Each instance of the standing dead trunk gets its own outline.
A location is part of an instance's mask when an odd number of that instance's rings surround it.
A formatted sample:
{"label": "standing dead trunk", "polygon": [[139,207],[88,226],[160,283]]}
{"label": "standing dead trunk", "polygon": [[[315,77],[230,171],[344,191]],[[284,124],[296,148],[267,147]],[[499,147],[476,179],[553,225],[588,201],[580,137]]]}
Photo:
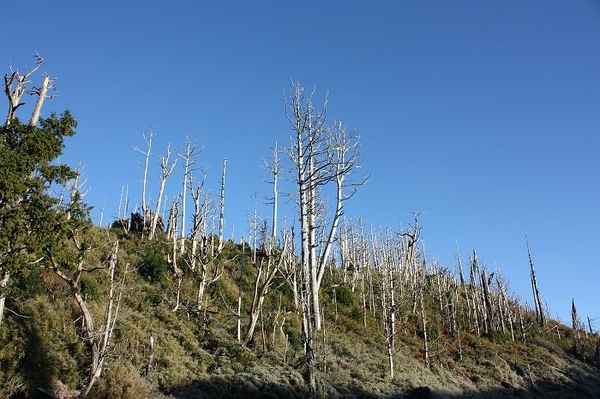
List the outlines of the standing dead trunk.
{"label": "standing dead trunk", "polygon": [[534,300],[535,306],[536,318],[539,326],[545,325],[545,312],[543,307],[539,290],[532,257],[528,241],[526,236],[526,242],[527,248],[530,267],[530,272],[531,282]]}
{"label": "standing dead trunk", "polygon": [[219,222],[219,239],[218,248],[217,252],[221,252],[223,248],[224,242],[224,231],[225,209],[225,186],[226,170],[226,166],[227,160],[223,159],[222,173],[221,184],[220,205]]}
{"label": "standing dead trunk", "polygon": [[[104,323],[100,328],[95,327],[94,319],[89,307],[83,296],[80,284],[81,277],[84,270],[82,257],[74,277],[70,277],[60,269],[52,254],[48,254],[54,272],[64,281],[68,284],[83,318],[83,334],[90,351],[90,357],[89,372],[79,397],[86,398],[96,381],[101,375],[111,341],[112,334],[117,320],[124,284],[124,278],[127,272],[126,268],[116,294],[117,286],[116,271],[118,259],[118,241],[115,241],[108,260],[108,270],[110,278],[108,301]],[[76,243],[80,252],[85,252],[84,247]]]}
{"label": "standing dead trunk", "polygon": [[42,85],[39,89],[37,88],[33,90],[38,96],[38,98],[31,117],[29,123],[30,126],[36,126],[40,116],[40,114],[44,101],[47,97],[47,93],[50,87],[51,87],[51,83],[50,79],[48,75],[44,75]]}
{"label": "standing dead trunk", "polygon": [[426,368],[430,368],[430,360],[428,344],[427,320],[424,302],[424,297],[423,292],[424,288],[422,284],[419,293],[419,301],[421,317],[422,324],[423,338],[424,364],[425,363]]}
{"label": "standing dead trunk", "polygon": [[186,209],[187,211],[186,202],[188,189],[190,189],[192,184],[191,178],[192,168],[196,161],[198,156],[196,149],[196,145],[192,145],[188,137],[186,141],[186,150],[184,154],[178,154],[183,160],[183,176],[181,196],[182,195],[180,240],[180,247],[179,251],[182,256],[185,252],[186,248],[185,244],[186,240],[186,224],[187,218]]}
{"label": "standing dead trunk", "polygon": [[[143,151],[137,147],[134,147],[134,150],[139,152],[144,155],[143,179],[142,180],[142,201],[143,233],[144,236],[151,220],[147,220],[150,213],[148,205],[146,198],[147,182],[147,178],[149,167],[149,163],[151,152],[152,146],[152,142],[154,135],[154,133],[151,129],[147,137],[144,133],[143,138],[147,145],[146,151]],[[125,207],[124,214],[127,212],[127,207]]]}
{"label": "standing dead trunk", "polygon": [[572,309],[571,313],[572,317],[572,327],[575,334],[574,344],[573,346],[573,350],[576,356],[579,356],[585,363],[585,349],[583,341],[581,334],[581,323],[577,314],[574,298],[572,300]]}
{"label": "standing dead trunk", "polygon": [[27,92],[27,84],[30,83],[29,79],[41,66],[45,60],[37,52],[33,52],[36,59],[36,66],[30,71],[22,75],[18,70],[14,71],[9,75],[5,73],[4,80],[5,91],[8,101],[8,110],[5,125],[9,125],[15,118],[17,109],[24,104],[21,100],[24,93],[38,94],[38,100],[35,107],[30,121],[30,125],[35,126],[39,117],[39,114],[51,82],[47,75],[44,75],[44,82],[42,86],[46,90],[35,89]]}
{"label": "standing dead trunk", "polygon": [[171,154],[170,145],[168,145],[166,151],[166,155],[161,157],[161,168],[162,170],[156,207],[154,214],[152,218],[151,229],[150,228],[149,238],[151,241],[154,237],[156,232],[158,221],[160,215],[160,211],[163,198],[164,189],[168,178],[176,165],[176,160],[171,163],[169,160]]}

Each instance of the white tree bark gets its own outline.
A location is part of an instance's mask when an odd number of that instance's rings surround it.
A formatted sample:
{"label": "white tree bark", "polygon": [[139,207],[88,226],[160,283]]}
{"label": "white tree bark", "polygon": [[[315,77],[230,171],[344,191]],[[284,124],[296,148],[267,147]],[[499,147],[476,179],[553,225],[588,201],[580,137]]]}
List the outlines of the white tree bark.
{"label": "white tree bark", "polygon": [[179,249],[182,256],[185,252],[187,211],[186,206],[187,193],[191,185],[191,174],[195,163],[198,157],[198,155],[195,144],[191,144],[189,137],[186,141],[186,151],[182,154],[178,154],[183,160],[183,173],[182,190],[181,194],[182,198],[181,215],[181,222],[180,247]]}
{"label": "white tree bark", "polygon": [[177,160],[170,162],[170,156],[171,154],[170,145],[168,145],[166,151],[166,155],[161,157],[161,169],[162,171],[160,181],[159,189],[155,211],[152,216],[152,220],[151,227],[149,235],[149,239],[153,240],[155,235],[159,217],[160,215],[160,211],[163,198],[164,189],[168,178],[176,165]]}
{"label": "white tree bark", "polygon": [[153,129],[152,131],[151,128],[147,137],[144,133],[143,138],[147,146],[147,150],[143,151],[138,147],[134,147],[134,150],[139,152],[143,154],[144,156],[143,177],[142,182],[142,204],[143,230],[144,234],[150,220],[148,220],[149,216],[149,209],[146,197],[147,187],[147,179],[149,167],[149,163],[152,147],[152,143],[154,135]]}
{"label": "white tree bark", "polygon": [[221,252],[223,248],[224,242],[224,232],[225,210],[225,186],[226,170],[226,166],[227,160],[223,159],[222,173],[221,184],[220,205],[219,222],[219,239],[218,248],[217,252]]}
{"label": "white tree bark", "polygon": [[[24,104],[21,100],[23,95],[27,92],[30,94],[38,94],[38,100],[31,119],[29,120],[35,125],[45,98],[47,90],[50,84],[50,80],[45,74],[44,78],[46,89],[43,93],[43,97],[40,93],[40,90],[27,91],[27,86],[30,82],[29,79],[42,65],[44,63],[44,59],[37,52],[33,52],[36,59],[36,65],[32,70],[27,72],[22,76],[18,70],[12,71],[11,75],[5,74],[4,79],[5,92],[8,99],[8,110],[5,124],[8,125],[15,119],[17,109]],[[37,111],[37,118],[33,118]]]}

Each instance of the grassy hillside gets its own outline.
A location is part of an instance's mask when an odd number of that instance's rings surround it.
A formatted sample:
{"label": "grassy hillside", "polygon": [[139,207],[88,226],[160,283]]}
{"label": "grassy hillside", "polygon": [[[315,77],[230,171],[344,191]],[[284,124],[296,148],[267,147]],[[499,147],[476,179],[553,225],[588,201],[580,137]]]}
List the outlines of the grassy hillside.
{"label": "grassy hillside", "polygon": [[[195,305],[199,280],[178,261],[184,271],[180,283],[173,273],[173,264],[166,236],[150,242],[133,233],[95,228],[89,233],[98,248],[87,263],[100,266],[108,254],[101,243],[119,239],[118,275],[124,278],[122,297],[103,372],[89,396],[96,398],[130,398],[307,397],[301,315],[295,306],[292,289],[280,273],[268,293],[253,340],[247,345],[237,340],[237,293],[242,292],[241,329],[248,323],[257,263],[262,259],[259,252],[255,261],[247,246],[228,242],[213,265],[222,269],[222,276],[208,286],[204,311],[199,312]],[[325,325],[314,337],[319,396],[344,398],[441,397],[600,397],[600,373],[597,350],[599,336],[550,321],[539,327],[534,313],[520,305],[522,326],[511,333],[507,325],[486,331],[469,326],[466,302],[459,281],[431,267],[423,281],[425,329],[421,313],[413,307],[413,294],[398,285],[396,331],[393,356],[395,377],[390,381],[384,329],[381,315],[380,284],[372,284],[372,296],[363,307],[365,288],[344,281],[342,270],[332,266],[325,277],[321,294]],[[0,396],[8,398],[50,397],[75,398],[82,386],[89,363],[89,348],[81,333],[82,319],[71,290],[51,269],[42,267],[20,280],[7,301],[8,312],[0,330]],[[104,324],[109,286],[108,269],[99,269],[83,275],[80,286],[98,327]],[[451,288],[455,286],[458,300],[454,304],[457,327],[453,327],[435,287],[436,279]],[[369,278],[377,283],[383,277],[374,269]],[[427,336],[429,368],[423,350]]]}

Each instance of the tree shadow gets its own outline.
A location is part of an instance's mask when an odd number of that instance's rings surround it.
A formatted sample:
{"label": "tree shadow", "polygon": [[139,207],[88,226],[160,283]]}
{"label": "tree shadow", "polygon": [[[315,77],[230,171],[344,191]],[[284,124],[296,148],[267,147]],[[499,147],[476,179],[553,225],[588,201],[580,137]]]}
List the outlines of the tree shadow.
{"label": "tree shadow", "polygon": [[[466,399],[485,398],[489,399],[516,398],[600,398],[600,385],[597,380],[589,384],[581,384],[574,382],[569,384],[550,382],[539,382],[528,388],[516,388],[505,382],[501,387],[482,391],[466,391],[462,393],[450,393],[424,386],[409,388],[392,394],[384,395],[371,393],[359,388],[350,388],[338,386],[329,386],[329,392],[316,396],[320,398],[369,399]],[[239,399],[244,398],[259,399],[274,398],[287,398],[298,399],[311,397],[306,390],[299,390],[289,386],[275,386],[257,387],[250,383],[234,382],[222,377],[210,380],[197,382],[171,392],[166,398],[172,399],[219,398]]]}

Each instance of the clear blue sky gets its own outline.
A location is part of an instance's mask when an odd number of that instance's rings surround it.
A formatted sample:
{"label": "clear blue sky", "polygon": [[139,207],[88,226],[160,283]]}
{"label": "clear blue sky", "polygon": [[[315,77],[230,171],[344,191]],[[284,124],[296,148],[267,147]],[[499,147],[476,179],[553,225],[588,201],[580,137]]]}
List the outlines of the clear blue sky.
{"label": "clear blue sky", "polygon": [[[58,97],[45,105],[44,113],[70,109],[80,124],[75,137],[68,140],[63,162],[83,165],[96,222],[103,208],[105,223],[116,218],[121,188],[128,184],[131,204],[140,204],[141,156],[131,148],[143,145],[142,134],[151,126],[156,135],[149,187],[152,203],[158,190],[158,158],[169,142],[174,149],[183,150],[187,136],[204,148],[198,164],[208,167],[208,183],[216,198],[222,158],[227,158],[226,235],[239,237],[248,232],[247,215],[253,211],[257,198],[269,193],[261,160],[269,157],[274,143],[288,144],[290,134],[284,114],[283,95],[293,77],[309,88],[316,86],[318,97],[329,92],[329,115],[361,133],[363,169],[371,175],[371,181],[347,204],[346,217],[363,218],[368,225],[400,227],[411,221],[413,211],[422,212],[423,237],[428,255],[453,268],[457,241],[465,260],[474,248],[489,269],[499,266],[515,293],[532,304],[525,236],[529,237],[541,291],[552,315],[569,323],[571,298],[575,298],[580,316],[595,318],[600,329],[599,289],[600,261],[600,3],[594,0],[464,1],[226,1],[214,2],[186,1],[62,1],[50,2],[36,0],[5,10],[0,65],[24,69],[33,65],[32,52],[37,49],[47,60],[42,70],[57,78]],[[174,172],[168,195],[180,188],[180,170]]]}

